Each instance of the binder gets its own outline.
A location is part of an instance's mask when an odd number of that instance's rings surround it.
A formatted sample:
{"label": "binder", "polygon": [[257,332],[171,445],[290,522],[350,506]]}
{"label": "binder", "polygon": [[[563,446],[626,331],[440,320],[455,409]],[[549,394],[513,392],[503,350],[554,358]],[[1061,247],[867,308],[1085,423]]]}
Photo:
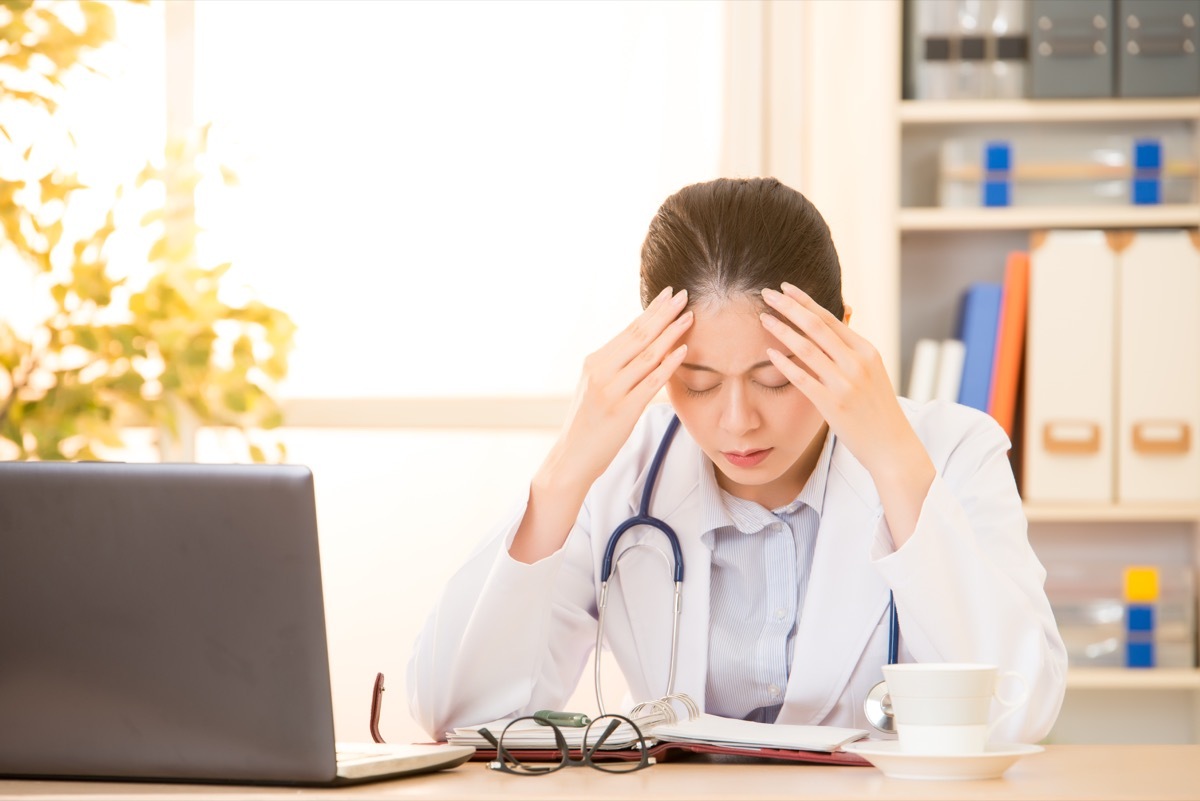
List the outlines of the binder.
{"label": "binder", "polygon": [[958,337],[966,347],[958,403],[987,412],[991,386],[992,365],[995,353],[1002,289],[1000,284],[979,282],[969,286],[963,296],[959,322]]}
{"label": "binder", "polygon": [[1118,0],[1118,51],[1116,83],[1117,94],[1122,97],[1190,96],[1200,94],[1200,0]]}
{"label": "binder", "polygon": [[1030,54],[1030,95],[1035,98],[1112,97],[1114,92],[1113,0],[1032,0],[1030,8],[1031,31]]}
{"label": "binder", "polygon": [[1103,231],[1036,232],[1031,240],[1027,326],[1023,468],[1023,496],[1028,501],[1112,503],[1114,494],[1114,364],[1116,255]]}
{"label": "binder", "polygon": [[1027,94],[1029,40],[1026,0],[990,0],[983,4],[975,0],[909,0],[906,13],[907,43],[905,97],[923,100],[973,98],[1020,98]]}
{"label": "binder", "polygon": [[1030,75],[1028,12],[1028,0],[996,0],[991,29],[994,33],[991,69],[992,73],[989,97],[1004,99],[1016,99],[1028,96]]}
{"label": "binder", "polygon": [[962,380],[962,374],[965,356],[965,348],[962,342],[956,339],[946,339],[941,342],[938,360],[937,376],[934,388],[934,399],[957,403],[959,397]]}
{"label": "binder", "polygon": [[1012,442],[1014,434],[1016,403],[1020,372],[1024,352],[1029,272],[1029,254],[1024,252],[1013,252],[1008,255],[1005,269],[996,347],[988,406],[988,411],[1000,424]]}
{"label": "binder", "polygon": [[1179,231],[1141,231],[1128,235],[1118,263],[1119,343],[1117,498],[1120,502],[1200,502],[1200,328],[1200,237],[1195,232]]}
{"label": "binder", "polygon": [[954,73],[956,62],[951,53],[952,42],[957,52],[956,39],[953,35],[957,27],[955,3],[944,0],[912,0],[907,9],[908,42],[907,75],[908,90],[906,94],[913,99],[930,100],[942,100],[954,97]]}
{"label": "binder", "polygon": [[915,402],[922,403],[933,399],[937,376],[937,366],[940,349],[940,344],[936,339],[922,338],[917,341],[910,370],[910,378],[908,388],[907,397]]}

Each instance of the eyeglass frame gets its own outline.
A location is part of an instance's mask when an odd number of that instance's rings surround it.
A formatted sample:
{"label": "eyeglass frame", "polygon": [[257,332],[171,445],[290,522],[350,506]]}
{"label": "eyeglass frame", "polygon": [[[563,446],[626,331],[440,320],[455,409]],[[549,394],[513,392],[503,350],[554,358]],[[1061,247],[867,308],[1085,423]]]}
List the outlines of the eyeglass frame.
{"label": "eyeglass frame", "polygon": [[[545,775],[569,766],[586,766],[608,773],[631,773],[656,764],[656,759],[649,754],[649,747],[641,730],[633,720],[621,715],[611,713],[592,718],[586,726],[580,751],[582,759],[572,759],[570,747],[558,725],[543,718],[532,715],[519,717],[509,722],[498,739],[484,726],[478,731],[496,750],[496,759],[488,763],[487,768],[515,775],[526,776]],[[511,752],[502,745],[504,737],[513,724],[526,720],[533,720],[543,726],[549,726],[553,731],[557,747],[562,756],[560,762],[552,766],[530,765],[514,757]],[[628,723],[636,735],[640,757],[639,765],[616,770],[605,767],[593,760],[592,755],[601,749],[602,745],[622,722]],[[384,689],[384,673],[378,672],[374,681],[370,711],[369,728],[374,742],[382,744],[386,742],[379,729]],[[594,745],[587,747],[589,733],[597,721],[608,719],[609,723]],[[521,767],[520,771],[509,767],[509,762]],[[620,760],[627,766],[630,760]]]}
{"label": "eyeglass frame", "polygon": [[[567,767],[589,767],[608,773],[631,773],[656,764],[656,759],[649,754],[649,746],[640,728],[630,719],[621,715],[610,713],[593,718],[585,728],[579,759],[572,758],[571,749],[558,725],[533,715],[518,717],[508,723],[498,739],[484,726],[478,732],[496,749],[496,759],[486,764],[489,769],[521,776],[533,776],[546,775]],[[512,726],[524,720],[532,720],[543,726],[549,726],[554,734],[556,746],[562,757],[556,765],[533,765],[516,758],[511,751],[503,746],[504,737]],[[629,767],[630,760],[618,760],[617,763],[626,766],[619,769],[613,769],[593,759],[593,755],[601,751],[603,744],[622,722],[629,724],[636,735],[640,760],[636,766]],[[588,739],[593,726],[598,722],[607,719],[609,724],[589,748]],[[520,768],[515,770],[512,764]]]}

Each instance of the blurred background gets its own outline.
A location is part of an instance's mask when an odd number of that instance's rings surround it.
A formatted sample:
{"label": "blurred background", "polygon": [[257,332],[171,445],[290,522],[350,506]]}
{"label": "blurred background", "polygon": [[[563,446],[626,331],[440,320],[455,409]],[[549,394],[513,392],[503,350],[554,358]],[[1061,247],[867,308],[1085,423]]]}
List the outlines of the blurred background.
{"label": "blurred background", "polygon": [[[855,327],[876,343],[900,392],[909,392],[920,340],[960,337],[954,317],[970,282],[1005,279],[1005,254],[1028,249],[1032,229],[1129,228],[1186,231],[1200,224],[1194,171],[1152,217],[1129,201],[1036,199],[981,217],[975,184],[937,192],[943,182],[983,180],[947,170],[963,145],[994,134],[1043,141],[1051,124],[1109,125],[1117,137],[1147,136],[1147,118],[1192,149],[1174,160],[1194,167],[1200,89],[1185,88],[1172,100],[1032,99],[1029,41],[1037,10],[1026,0],[799,0],[695,0],[691,2],[284,2],[11,0],[0,12],[0,458],[240,461],[287,461],[308,465],[315,474],[338,739],[365,741],[374,672],[388,675],[382,733],[395,742],[428,739],[406,713],[405,668],[415,636],[446,578],[515,502],[555,437],[584,358],[638,314],[638,249],[658,204],[683,185],[720,176],[773,175],[808,194],[827,217],[841,256]],[[1079,616],[1080,658],[1057,741],[1195,741],[1200,735],[1200,677],[1195,664],[1195,574],[1200,497],[1131,506],[1114,493],[1082,507],[1070,493],[1030,507],[1031,540],[1064,580],[1060,614]],[[1115,576],[1127,561],[1161,567],[1176,628],[1153,677],[1102,657],[1127,601]],[[1109,552],[1089,579],[1070,583],[1099,540]],[[970,61],[964,40],[987,38],[988,70]],[[998,47],[1015,35],[1026,43],[1021,56],[1000,58]],[[574,706],[594,707],[586,680]],[[933,60],[959,77],[927,72]]]}

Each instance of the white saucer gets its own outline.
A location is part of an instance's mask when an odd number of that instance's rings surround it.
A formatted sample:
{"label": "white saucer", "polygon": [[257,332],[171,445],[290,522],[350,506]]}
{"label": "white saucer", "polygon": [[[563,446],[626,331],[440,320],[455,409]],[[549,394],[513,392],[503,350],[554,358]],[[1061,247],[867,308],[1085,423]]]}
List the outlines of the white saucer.
{"label": "white saucer", "polygon": [[915,754],[901,751],[899,741],[865,740],[844,745],[841,750],[862,756],[888,776],[894,778],[937,780],[953,780],[998,778],[1019,758],[1044,751],[1041,746],[1026,744],[989,744],[983,753],[958,755]]}

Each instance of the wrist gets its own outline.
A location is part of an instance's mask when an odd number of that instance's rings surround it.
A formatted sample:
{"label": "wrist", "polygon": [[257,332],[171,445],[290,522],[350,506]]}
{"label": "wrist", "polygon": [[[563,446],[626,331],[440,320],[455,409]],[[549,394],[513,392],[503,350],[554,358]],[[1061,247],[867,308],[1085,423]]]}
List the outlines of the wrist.
{"label": "wrist", "polygon": [[535,492],[546,497],[555,497],[576,500],[580,503],[597,477],[578,465],[578,459],[571,459],[571,449],[560,442],[555,444],[532,478],[531,485],[531,495]]}
{"label": "wrist", "polygon": [[577,517],[590,485],[568,479],[561,470],[556,470],[554,460],[549,457],[531,481],[525,514],[509,548],[510,555],[519,561],[531,564],[551,555],[562,547]]}
{"label": "wrist", "polygon": [[915,446],[904,447],[892,453],[882,466],[869,468],[883,507],[884,513],[892,538],[894,547],[899,548],[905,544],[915,531],[925,501],[936,475],[936,469],[920,441],[914,437]]}

